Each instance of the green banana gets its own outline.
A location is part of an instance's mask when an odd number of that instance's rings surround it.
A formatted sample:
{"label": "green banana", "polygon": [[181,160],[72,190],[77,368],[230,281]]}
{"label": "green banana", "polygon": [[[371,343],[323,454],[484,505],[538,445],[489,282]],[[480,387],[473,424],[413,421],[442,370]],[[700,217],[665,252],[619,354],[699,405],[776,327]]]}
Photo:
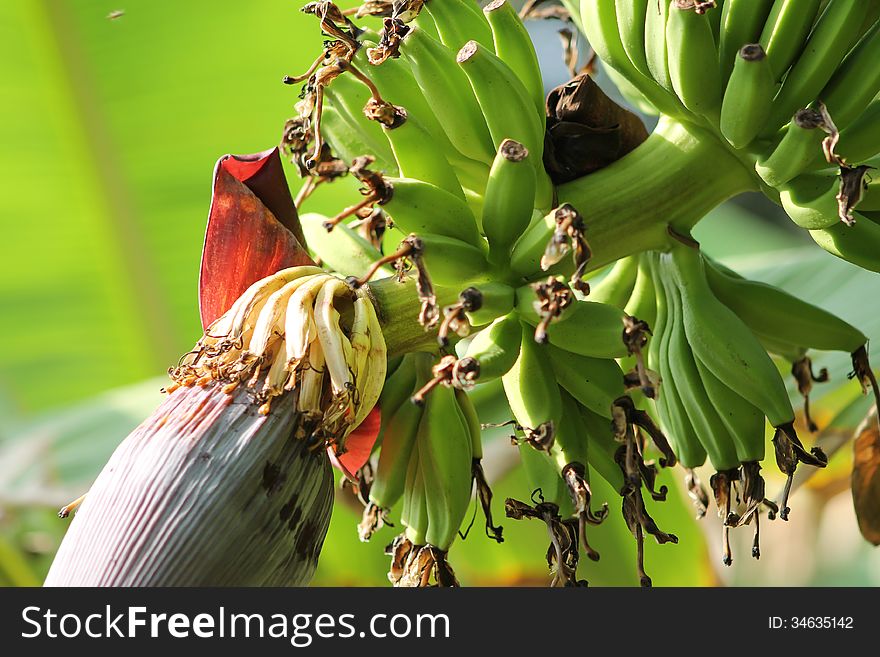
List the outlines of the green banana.
{"label": "green banana", "polygon": [[502,376],[502,382],[512,412],[518,423],[526,429],[537,430],[548,423],[558,424],[561,412],[561,397],[547,353],[547,348],[535,342],[531,330],[525,325],[521,325],[521,345],[519,355],[511,369]]}
{"label": "green banana", "polygon": [[808,230],[825,228],[841,222],[838,213],[838,202],[836,198],[838,189],[838,179],[832,172],[807,174],[797,177],[790,181],[779,190],[781,204],[788,215],[795,224]]}
{"label": "green banana", "polygon": [[708,370],[698,359],[696,364],[706,393],[710,402],[716,411],[734,443],[736,455],[739,461],[743,463],[763,460],[765,455],[765,419],[762,412],[728,387]]}
{"label": "green banana", "polygon": [[719,126],[722,134],[735,149],[742,149],[749,145],[764,127],[764,123],[771,110],[776,89],[776,82],[766,54],[760,44],[746,44],[739,51],[723,97]]}
{"label": "green banana", "polygon": [[[327,266],[341,274],[358,277],[362,276],[370,269],[374,262],[382,257],[380,252],[367,240],[346,224],[340,223],[333,228],[332,232],[328,232],[325,227],[328,217],[315,213],[300,214],[300,222],[309,247]],[[382,270],[385,275],[390,275],[390,271],[386,268]]]}
{"label": "green banana", "polygon": [[[409,117],[392,127],[382,127],[391,146],[401,176],[420,180],[435,185],[463,201],[465,197],[455,171],[427,130],[414,118]],[[432,157],[424,157],[426,149],[432,150]]]}
{"label": "green banana", "polygon": [[467,312],[468,319],[472,326],[476,327],[488,324],[499,318],[503,317],[513,310],[515,299],[515,289],[505,284],[497,281],[489,281],[473,286],[480,293],[481,301],[479,309]]}
{"label": "green banana", "polygon": [[646,78],[651,78],[651,72],[648,66],[645,50],[645,27],[647,13],[652,6],[651,0],[615,0],[615,10],[620,42],[627,57],[634,68]]}
{"label": "green banana", "polygon": [[379,163],[384,163],[386,174],[395,175],[399,172],[393,152],[381,126],[374,121],[368,120],[362,109],[371,97],[368,89],[351,75],[343,74],[334,79],[325,89],[325,107],[333,107],[350,128],[360,134],[361,138],[370,148],[368,154],[373,155]]}
{"label": "green banana", "polygon": [[493,39],[492,32],[486,19],[476,2],[472,0],[433,0],[426,3],[424,10],[433,18],[443,44],[454,51],[460,49],[466,42],[473,40],[488,48],[493,48]]}
{"label": "green banana", "polygon": [[729,308],[748,326],[757,334],[774,336],[783,341],[806,348],[841,351],[852,353],[867,342],[867,338],[861,331],[834,315],[768,284],[729,276],[706,260],[705,270],[710,287],[717,298]]}
{"label": "green banana", "polygon": [[513,139],[525,147],[536,176],[536,207],[549,209],[553,199],[553,186],[543,166],[543,152],[545,127],[543,118],[536,117],[528,92],[514,72],[488,48],[470,40],[460,49],[455,60],[467,76],[481,108],[496,152],[504,140]]}
{"label": "green banana", "polygon": [[491,325],[477,333],[469,343],[465,352],[465,357],[473,358],[479,363],[480,369],[479,378],[480,382],[490,381],[506,374],[513,366],[519,357],[522,338],[522,328],[519,319],[515,314],[511,313],[494,321]]}
{"label": "green banana", "polygon": [[[321,132],[325,140],[330,146],[333,153],[345,163],[351,163],[357,156],[369,155],[376,157],[374,148],[368,143],[368,138],[356,128],[350,125],[335,106],[331,104],[325,104],[322,111],[321,122]],[[383,168],[385,163],[380,163],[378,167]]]}
{"label": "green banana", "polygon": [[825,229],[809,230],[811,238],[823,249],[836,256],[870,271],[880,272],[880,224],[871,221],[857,220],[853,226],[847,226],[840,221]]}
{"label": "green banana", "polygon": [[406,233],[431,233],[457,239],[482,248],[484,241],[479,233],[476,221],[465,201],[431,183],[411,178],[384,178],[389,194],[379,202],[381,206],[391,217],[396,227]]}
{"label": "green banana", "polygon": [[722,81],[726,83],[733,69],[737,54],[744,45],[757,42],[761,35],[768,15],[774,4],[773,0],[725,0],[722,9],[720,35],[718,48],[720,72]]}
{"label": "green banana", "polygon": [[820,0],[776,0],[767,18],[759,41],[767,54],[768,60],[773,73],[774,81],[780,81],[802,51],[809,35],[819,9]]}
{"label": "green banana", "polygon": [[[848,126],[842,130],[836,151],[844,156],[848,161],[857,163],[866,161],[880,153],[880,98],[875,98],[865,111]],[[822,166],[825,158],[818,152],[815,160],[816,166]]]}
{"label": "green banana", "polygon": [[679,397],[669,363],[669,339],[672,334],[674,317],[672,317],[671,299],[667,294],[665,278],[660,272],[661,265],[657,254],[649,254],[649,264],[657,298],[657,318],[654,337],[649,344],[648,364],[650,368],[661,374],[662,379],[659,394],[655,396],[655,403],[663,430],[683,467],[692,468],[701,466],[707,458],[706,450],[698,439]]}
{"label": "green banana", "polygon": [[[667,67],[672,88],[684,106],[691,112],[714,120],[720,107],[722,95],[722,85],[720,71],[714,64],[717,55],[711,25],[707,17],[696,13],[687,0],[674,0],[670,6],[666,27]],[[706,61],[706,65],[698,64]]]}
{"label": "green banana", "polygon": [[737,315],[715,297],[706,280],[702,258],[699,251],[686,246],[674,248],[671,253],[660,257],[669,263],[682,298],[683,320],[688,340],[695,356],[716,376],[726,382],[729,387],[763,411],[774,427],[788,425],[794,420],[794,412],[784,384],[774,364],[756,338]]}
{"label": "green banana", "polygon": [[821,93],[820,98],[827,108],[838,128],[843,129],[863,113],[880,89],[880,30],[879,20],[861,39],[845,58]]}
{"label": "green banana", "polygon": [[546,113],[545,105],[544,84],[536,52],[530,36],[517,11],[507,0],[493,0],[482,9],[491,28],[495,54],[513,70],[529,93],[529,94],[542,121]]}
{"label": "green banana", "polygon": [[[827,134],[819,127],[823,117],[814,109],[802,109],[797,112],[792,120],[784,129],[782,137],[773,150],[765,156],[757,160],[755,170],[765,183],[775,188],[781,187],[808,169],[828,164],[824,161],[822,142]],[[821,163],[817,162],[817,157],[821,157]]]}
{"label": "green banana", "polygon": [[540,264],[548,243],[552,236],[556,227],[555,210],[543,215],[533,216],[531,223],[515,242],[511,251],[510,268],[513,273],[524,278],[530,278],[543,271]]}
{"label": "green banana", "polygon": [[[426,545],[427,541],[427,534],[429,527],[428,504],[428,495],[425,481],[420,461],[421,440],[417,438],[411,452],[406,475],[405,487],[401,512],[401,522],[406,528],[406,537],[416,546]],[[424,421],[420,421],[418,430],[419,434]],[[421,419],[424,420],[424,412]]]}
{"label": "green banana", "polygon": [[508,263],[511,248],[517,237],[524,231],[531,221],[535,201],[536,185],[535,168],[529,160],[531,154],[522,144],[511,139],[505,139],[501,143],[490,171],[483,204],[482,229],[489,243],[489,261],[497,266]]}
{"label": "green banana", "polygon": [[422,353],[412,353],[405,356],[397,371],[387,380],[380,397],[379,405],[382,413],[380,432],[382,442],[374,480],[370,490],[369,501],[387,512],[404,494],[409,470],[413,457],[417,434],[423,413],[423,407],[410,402],[409,398],[429,380],[431,375],[431,355]]}
{"label": "green banana", "polygon": [[495,150],[483,113],[466,75],[455,63],[456,53],[432,38],[421,29],[415,28],[403,39],[401,52],[408,62],[421,90],[445,130],[450,141],[458,151],[470,159],[489,164],[493,161]]}
{"label": "green banana", "polygon": [[[429,233],[409,234],[399,245],[398,249],[409,249],[413,256],[419,258],[424,262],[433,283],[442,286],[459,285],[462,280],[479,282],[491,280],[491,272],[482,249],[457,239]],[[383,243],[392,244],[399,241],[402,233],[396,229],[386,231]]]}
{"label": "green banana", "polygon": [[[622,339],[624,314],[622,310],[611,305],[589,301],[574,301],[559,318],[551,323],[548,332],[549,341],[552,345],[560,347],[577,354],[597,358],[621,358],[629,355]],[[522,319],[533,326],[537,326],[541,320],[533,306],[535,298],[531,288],[526,286],[518,289],[516,308]]]}
{"label": "green banana", "polygon": [[693,427],[698,439],[705,449],[714,470],[721,472],[736,468],[739,464],[735,446],[727,429],[708,397],[696,365],[696,358],[689,344],[690,335],[686,333],[685,303],[680,294],[680,281],[671,279],[671,272],[666,271],[667,283],[666,292],[671,308],[669,319],[671,326],[669,338],[667,342],[669,374],[688,419]]}
{"label": "green banana", "polygon": [[592,358],[575,354],[550,345],[546,350],[551,362],[556,381],[583,406],[603,417],[611,419],[613,401],[624,394],[624,378],[619,365],[612,359]]}
{"label": "green banana", "polygon": [[650,326],[654,326],[657,318],[657,305],[655,284],[652,278],[650,264],[646,255],[640,255],[638,259],[638,267],[636,281],[631,294],[624,307],[624,311],[627,315],[635,317],[645,322]]}
{"label": "green banana", "polygon": [[775,99],[764,134],[771,134],[788,121],[796,109],[803,107],[815,100],[858,37],[857,32],[850,27],[860,23],[866,14],[868,3],[848,0],[831,0],[816,22],[800,55],[786,76]]}
{"label": "green banana", "polygon": [[621,308],[625,306],[634,288],[639,268],[639,256],[630,256],[621,259],[616,262],[598,284],[590,286],[589,300],[612,305]]}
{"label": "green banana", "polygon": [[453,387],[437,386],[427,397],[422,421],[419,426],[418,436],[420,465],[426,490],[431,492],[427,497],[428,524],[426,534],[427,543],[447,552],[457,534],[469,506],[472,486],[472,446],[470,430],[461,411]]}
{"label": "green banana", "polygon": [[[666,27],[670,11],[670,0],[655,0],[649,4],[646,15],[644,40],[647,65],[652,78],[668,93],[674,95],[675,91],[672,85],[668,64],[668,49]],[[596,5],[602,4],[597,0]]]}

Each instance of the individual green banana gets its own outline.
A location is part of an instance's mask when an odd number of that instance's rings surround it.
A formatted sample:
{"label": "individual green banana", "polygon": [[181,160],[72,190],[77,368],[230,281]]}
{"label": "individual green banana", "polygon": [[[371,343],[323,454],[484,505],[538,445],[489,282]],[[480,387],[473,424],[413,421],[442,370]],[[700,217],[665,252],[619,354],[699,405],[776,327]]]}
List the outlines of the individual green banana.
{"label": "individual green banana", "polygon": [[[792,120],[784,129],[782,137],[773,150],[766,156],[757,160],[755,170],[765,183],[775,188],[781,187],[808,169],[828,164],[824,160],[822,144],[826,134],[820,127],[822,120],[821,114],[814,109],[803,109],[796,112]],[[821,163],[816,160],[821,157]]]}
{"label": "individual green banana", "polygon": [[645,322],[650,326],[654,326],[657,318],[657,303],[655,285],[652,277],[650,264],[646,255],[640,255],[638,259],[638,267],[636,281],[631,294],[624,307],[624,311],[627,315],[635,317]]}
{"label": "individual green banana", "polygon": [[515,242],[511,251],[510,264],[511,271],[517,275],[526,278],[530,278],[543,271],[540,264],[548,243],[556,228],[555,210],[545,214],[533,215],[531,223]]}
{"label": "individual green banana", "polygon": [[472,479],[472,446],[470,430],[461,411],[453,387],[438,386],[427,396],[423,415],[418,434],[420,467],[423,475],[427,496],[428,525],[426,533],[426,542],[446,552],[453,542],[464,519],[471,499]]}
{"label": "individual green banana", "polygon": [[[382,257],[380,252],[367,240],[344,223],[337,224],[330,233],[326,230],[325,225],[328,220],[326,216],[314,213],[300,214],[300,222],[309,247],[327,266],[343,275],[359,277],[364,275],[371,267],[373,263]],[[390,275],[390,271],[386,268],[382,270],[385,275]]]}
{"label": "individual green banana", "polygon": [[522,338],[522,327],[517,315],[513,313],[494,321],[491,325],[478,332],[469,343],[465,352],[465,357],[473,358],[480,364],[479,377],[480,382],[486,382],[501,377],[511,369],[519,357]]}
{"label": "individual green banana", "polygon": [[557,382],[582,405],[600,416],[611,419],[613,401],[625,393],[623,373],[614,359],[589,358],[550,345],[547,350]]}
{"label": "individual green banana", "polygon": [[737,458],[742,463],[763,460],[765,455],[765,418],[761,411],[729,388],[706,368],[698,359],[696,365],[709,400],[727,429],[734,444]]}
{"label": "individual green banana", "polygon": [[729,308],[750,328],[757,333],[770,336],[776,336],[783,341],[806,348],[841,351],[852,353],[867,342],[867,337],[859,330],[831,313],[804,301],[776,287],[764,283],[728,276],[707,260],[705,270],[709,284],[717,298]]}
{"label": "individual green banana", "polygon": [[377,162],[384,163],[386,173],[396,176],[399,170],[390,145],[381,126],[377,123],[368,119],[362,109],[370,98],[370,93],[368,89],[351,75],[343,74],[334,79],[325,89],[325,107],[332,107],[348,125],[352,129],[359,133],[370,149],[367,153],[377,158]]}
{"label": "individual green banana", "polygon": [[799,176],[790,181],[779,190],[781,204],[788,215],[795,224],[808,230],[826,228],[841,222],[838,213],[838,202],[836,198],[838,189],[838,177],[829,171]]}
{"label": "individual green banana", "polygon": [[[650,103],[664,110],[674,111],[681,109],[676,102],[672,102],[664,87],[663,78],[654,75],[654,80],[661,84],[656,88],[649,75],[645,75],[631,62],[621,37],[618,25],[617,7],[614,1],[600,0],[580,0],[580,23],[590,45],[606,66],[614,70],[637,87]],[[648,49],[653,43],[646,24],[645,29],[644,45]],[[649,50],[647,57],[648,67],[652,64]],[[664,49],[663,54],[663,73],[666,66]],[[654,13],[652,4],[648,12],[649,16]],[[650,73],[654,73],[653,68],[649,68]],[[662,18],[665,25],[665,14]]]}
{"label": "individual green banana", "polygon": [[720,71],[714,64],[717,55],[711,25],[708,18],[695,12],[689,0],[673,0],[669,8],[669,14],[666,25],[667,62],[670,81],[676,94],[688,110],[699,115],[714,119],[720,107],[722,95],[722,87]]}
{"label": "individual green banana", "polygon": [[[866,161],[880,153],[880,97],[874,99],[865,111],[848,126],[841,131],[836,151],[851,162],[858,163]],[[816,166],[822,166],[824,159],[821,153],[817,153],[814,162]]]}
{"label": "individual green banana", "polygon": [[482,425],[479,418],[477,410],[468,393],[460,389],[455,389],[456,399],[460,410],[469,430],[471,441],[471,453],[473,461],[478,461],[483,458],[482,437]]}
{"label": "individual green banana", "polygon": [[[547,333],[551,344],[580,355],[598,358],[621,358],[629,355],[622,339],[624,314],[622,310],[611,305],[589,301],[574,301],[559,318],[551,323]],[[517,311],[524,321],[536,327],[541,320],[533,306],[535,298],[533,291],[530,287],[524,286],[517,291]]]}
{"label": "individual green banana", "polygon": [[479,233],[476,221],[465,201],[429,182],[412,178],[383,178],[389,192],[385,199],[380,200],[381,207],[390,215],[396,227],[406,233],[431,233],[457,239],[482,248],[484,241]]}
{"label": "individual green banana", "polygon": [[454,51],[460,49],[467,41],[474,40],[488,48],[493,48],[493,39],[492,32],[485,17],[474,0],[433,0],[426,3],[423,10],[430,14],[434,21],[443,44]]}
{"label": "individual green banana", "polygon": [[454,160],[458,154],[448,137],[446,131],[424,95],[409,66],[404,61],[390,57],[379,65],[374,65],[369,62],[366,52],[370,47],[375,47],[376,43],[361,38],[362,46],[357,52],[353,61],[361,72],[375,84],[384,100],[404,108],[408,118],[414,118],[423,126],[449,160]]}
{"label": "individual green banana", "polygon": [[[384,132],[391,146],[401,176],[416,179],[435,185],[463,201],[465,197],[455,171],[446,158],[441,149],[431,137],[429,132],[414,118],[407,118],[392,127],[384,127]],[[431,157],[425,157],[426,150],[431,152]]]}
{"label": "individual green banana", "polygon": [[[368,138],[357,129],[349,124],[333,104],[325,104],[322,111],[321,122],[321,132],[325,140],[329,144],[334,155],[346,163],[350,163],[358,156],[370,155],[376,157],[375,153],[376,149],[368,143]],[[380,163],[378,167],[383,168],[385,163]],[[391,149],[387,149],[389,155]]]}
{"label": "individual green banana", "polygon": [[512,139],[505,139],[501,143],[490,171],[483,204],[482,229],[489,243],[489,261],[496,265],[505,265],[509,261],[511,246],[527,227],[531,219],[535,202],[536,183],[535,168],[529,160],[531,154],[523,145]]}
{"label": "individual green banana", "polygon": [[749,145],[764,127],[764,123],[771,110],[774,96],[776,92],[776,82],[766,54],[760,44],[746,44],[739,51],[723,97],[719,124],[722,134],[735,149],[742,149]]}
{"label": "individual green banana", "polygon": [[521,346],[519,355],[511,369],[502,376],[502,382],[512,412],[518,423],[527,430],[537,430],[549,423],[558,423],[561,412],[561,397],[545,347],[536,343],[530,328],[521,324]]}
{"label": "individual green banana", "polygon": [[611,268],[599,283],[590,286],[589,300],[612,305],[621,308],[625,306],[634,288],[639,268],[639,256],[630,256],[618,260]]}
{"label": "individual green banana", "polygon": [[[407,471],[401,516],[401,522],[406,528],[406,537],[416,546],[426,545],[427,541],[427,533],[429,529],[428,502],[429,497],[420,461],[420,455],[421,441],[417,438],[411,452]],[[422,422],[420,420],[418,432],[421,431]]]}
{"label": "individual green banana", "polygon": [[545,102],[544,83],[535,49],[530,36],[516,9],[506,0],[494,0],[482,8],[491,28],[495,54],[513,70],[528,92],[542,121],[546,111]]}
{"label": "individual green banana", "polygon": [[515,289],[505,284],[497,281],[487,281],[473,286],[479,293],[481,298],[480,307],[475,310],[466,312],[468,319],[472,326],[476,327],[488,324],[510,313],[513,309],[515,301]]}
{"label": "individual green banana", "polygon": [[820,94],[820,98],[825,105],[838,128],[842,130],[863,113],[880,89],[880,30],[880,20],[872,27],[849,53]]}
{"label": "individual green banana", "polygon": [[[674,95],[675,91],[672,85],[668,64],[668,50],[666,31],[666,26],[670,11],[670,0],[654,0],[649,4],[646,15],[644,40],[647,65],[652,78],[667,92]],[[596,0],[597,5],[603,4]]]}
{"label": "individual green banana", "polygon": [[810,230],[810,237],[823,249],[836,256],[870,271],[880,272],[880,224],[870,221],[857,219],[853,226],[847,226],[840,221],[825,229]]}
{"label": "individual green banana", "polygon": [[672,280],[671,272],[666,271],[667,282],[666,293],[670,303],[671,311],[669,317],[671,327],[669,338],[667,342],[669,374],[682,405],[698,439],[705,449],[712,465],[716,471],[727,471],[738,467],[739,461],[733,441],[727,429],[707,395],[696,364],[696,358],[689,344],[690,335],[686,334],[684,303],[680,294],[678,280]]}
{"label": "individual green banana", "polygon": [[425,264],[432,280],[436,284],[443,286],[458,284],[463,280],[478,282],[490,280],[491,273],[483,250],[465,242],[445,236],[427,233],[412,234],[417,241],[416,252]]}
{"label": "individual green banana", "polygon": [[746,44],[754,43],[759,40],[768,15],[774,4],[774,0],[726,0],[721,8],[722,13],[721,17],[720,36],[718,46],[720,71],[722,81],[726,83],[733,69],[737,54],[742,47]]}
{"label": "individual green banana", "polygon": [[651,78],[651,72],[648,66],[645,50],[645,28],[647,12],[653,8],[652,0],[615,0],[615,6],[616,20],[621,44],[626,55],[633,67],[647,78]]}
{"label": "individual green banana", "polygon": [[694,354],[713,374],[727,383],[729,387],[763,411],[774,427],[790,424],[794,418],[794,412],[784,384],[776,367],[756,338],[738,316],[714,296],[705,277],[703,261],[699,251],[683,245],[660,257],[670,266],[682,298],[683,320],[687,337]]}
{"label": "individual green banana", "polygon": [[819,9],[820,0],[776,0],[767,18],[759,41],[767,54],[768,60],[773,73],[774,81],[780,81],[803,50]]}
{"label": "individual green banana", "polygon": [[479,103],[496,151],[505,139],[513,139],[525,147],[536,176],[536,207],[549,209],[553,198],[553,188],[543,164],[543,153],[545,125],[543,120],[536,116],[528,92],[514,72],[488,48],[470,40],[461,48],[456,57],[457,62],[467,76]]}
{"label": "individual green banana", "polygon": [[[409,401],[410,397],[416,390],[415,386],[417,378],[418,359],[430,357],[428,355],[418,352],[411,352],[401,357],[397,368],[387,376],[377,403],[383,418],[390,419],[405,402]],[[383,421],[380,427],[380,434],[383,434],[388,421]],[[422,386],[427,382],[421,381]]]}
{"label": "individual green banana", "polygon": [[415,28],[403,39],[401,53],[406,57],[415,78],[425,97],[444,128],[451,143],[464,155],[470,159],[489,164],[493,161],[495,150],[483,113],[466,75],[455,63],[456,53],[432,38],[421,29]]}
{"label": "individual green banana", "polygon": [[771,134],[789,120],[795,110],[815,100],[858,37],[857,31],[852,29],[853,25],[860,24],[867,11],[868,3],[849,0],[831,0],[817,20],[799,57],[786,76],[776,97],[764,134]]}
{"label": "individual green banana", "polygon": [[410,402],[410,397],[430,379],[432,357],[427,353],[413,353],[406,355],[396,371],[385,383],[378,403],[382,413],[380,429],[381,447],[374,480],[370,490],[370,501],[387,512],[402,496],[406,487],[408,472],[413,455],[418,431],[424,408]]}
{"label": "individual green banana", "polygon": [[576,463],[586,466],[589,461],[589,445],[587,431],[583,423],[577,403],[571,395],[564,391],[561,393],[562,405],[562,410],[559,423],[554,436],[554,443],[550,453],[556,461],[557,467],[561,472],[568,464]]}

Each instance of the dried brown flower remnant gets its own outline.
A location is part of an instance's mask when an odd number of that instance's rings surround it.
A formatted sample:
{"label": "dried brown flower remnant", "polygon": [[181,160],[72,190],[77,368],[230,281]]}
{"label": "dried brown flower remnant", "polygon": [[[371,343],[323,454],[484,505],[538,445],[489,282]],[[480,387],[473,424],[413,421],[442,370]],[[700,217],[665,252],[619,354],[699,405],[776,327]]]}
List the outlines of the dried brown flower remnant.
{"label": "dried brown flower remnant", "polygon": [[570,278],[571,286],[585,295],[589,294],[589,284],[582,280],[587,265],[592,255],[591,250],[585,236],[586,228],[583,217],[572,205],[565,203],[557,208],[554,213],[555,229],[540,261],[541,268],[546,271],[552,266],[562,260],[568,253],[572,251],[575,269]]}
{"label": "dried brown flower remnant", "polygon": [[791,372],[797,382],[799,391],[804,398],[804,412],[805,420],[811,432],[816,432],[819,428],[812,419],[810,412],[809,397],[814,382],[827,382],[829,377],[827,368],[822,368],[818,375],[813,372],[811,359],[806,356],[792,364],[792,368]]}
{"label": "dried brown flower remnant", "polygon": [[[551,575],[551,587],[586,586],[586,581],[577,579],[577,568],[579,560],[578,532],[576,522],[563,520],[559,514],[559,507],[554,503],[544,501],[541,490],[533,492],[533,505],[510,498],[505,501],[505,512],[507,517],[515,520],[528,519],[538,519],[546,524],[551,543],[546,556]],[[536,495],[540,501],[535,500]]]}
{"label": "dried brown flower remnant", "polygon": [[852,213],[861,201],[867,188],[866,176],[868,171],[875,168],[867,165],[851,166],[841,163],[839,173],[839,189],[836,199],[838,203],[838,215],[841,221],[848,226],[855,225],[855,218]]}
{"label": "dried brown flower remnant", "polygon": [[648,133],[644,125],[636,115],[618,105],[604,94],[588,74],[581,73],[568,82],[552,90],[547,98],[547,125],[545,139],[544,164],[553,182],[558,185],[581,177],[609,165],[633,150],[648,138]]}

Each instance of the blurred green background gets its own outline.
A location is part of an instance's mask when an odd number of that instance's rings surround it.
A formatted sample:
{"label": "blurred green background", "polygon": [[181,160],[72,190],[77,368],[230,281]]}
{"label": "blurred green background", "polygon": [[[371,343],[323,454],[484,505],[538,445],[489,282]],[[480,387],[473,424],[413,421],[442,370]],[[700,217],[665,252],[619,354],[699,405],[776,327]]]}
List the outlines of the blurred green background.
{"label": "blurred green background", "polygon": [[[67,525],[54,515],[58,507],[85,492],[115,446],[157,405],[164,370],[198,339],[197,276],[214,162],[225,153],[253,153],[277,144],[285,118],[292,114],[297,91],[280,83],[282,75],[299,73],[314,59],[322,40],[315,21],[290,0],[236,2],[129,0],[19,0],[3,3],[0,35],[3,99],[0,122],[3,239],[0,243],[0,324],[3,336],[0,364],[0,585],[39,585]],[[766,584],[783,585],[880,584],[880,558],[858,535],[848,494],[849,448],[844,446],[830,467],[797,494],[791,523],[766,527],[764,556],[759,563],[746,558],[749,536],[742,535],[734,568],[719,569],[716,519],[693,522],[690,506],[673,482],[681,473],[664,475],[673,488],[669,503],[651,507],[659,524],[682,538],[679,546],[648,546],[649,571],[658,585]],[[744,272],[782,285],[838,313],[880,340],[879,277],[854,269],[811,247],[761,198],[743,198],[717,209],[696,232],[709,251]],[[478,523],[468,540],[454,547],[451,557],[463,584],[540,586],[546,582],[546,531],[535,523],[505,521],[505,544],[485,540]],[[367,545],[357,542],[354,508],[340,495],[315,585],[383,585],[388,562],[381,549],[393,534],[387,529]],[[634,543],[613,508],[613,520],[591,533],[603,561],[583,564],[580,574],[594,585],[635,584]],[[829,439],[845,435],[866,405],[854,383],[846,383],[847,358],[839,354],[820,354],[817,364],[829,366],[837,383],[816,394],[823,425],[849,407],[828,432]],[[565,80],[555,22],[531,24],[549,87]],[[506,495],[527,499],[528,487],[515,473],[502,478],[496,488],[497,514]],[[310,199],[307,210],[332,211],[340,190],[330,188]],[[501,471],[508,460],[502,431],[493,445]],[[597,499],[613,499],[599,486]]]}

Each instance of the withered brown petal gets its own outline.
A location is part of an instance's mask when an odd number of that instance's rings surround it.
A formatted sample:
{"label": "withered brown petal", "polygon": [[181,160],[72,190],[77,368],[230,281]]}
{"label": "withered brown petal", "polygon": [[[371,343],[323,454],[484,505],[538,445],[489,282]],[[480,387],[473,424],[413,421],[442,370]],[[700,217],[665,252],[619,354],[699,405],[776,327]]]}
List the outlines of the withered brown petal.
{"label": "withered brown petal", "polygon": [[211,204],[203,249],[199,285],[200,316],[204,328],[231,307],[232,303],[254,282],[283,268],[313,263],[305,249],[299,221],[282,168],[277,148],[253,155],[235,156],[228,155],[219,159],[215,167]]}
{"label": "withered brown petal", "polygon": [[880,545],[880,433],[875,423],[870,423],[859,433],[854,442],[854,459],[852,477],[852,491],[855,510],[860,530],[865,539],[875,545]]}

